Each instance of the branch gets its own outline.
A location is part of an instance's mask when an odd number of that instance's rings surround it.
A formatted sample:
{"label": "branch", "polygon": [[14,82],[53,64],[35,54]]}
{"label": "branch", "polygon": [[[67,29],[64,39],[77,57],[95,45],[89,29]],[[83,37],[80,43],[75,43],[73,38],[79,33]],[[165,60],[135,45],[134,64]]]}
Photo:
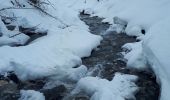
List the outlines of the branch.
{"label": "branch", "polygon": [[21,32],[19,33],[9,37],[10,38],[12,38],[18,35],[23,34]]}
{"label": "branch", "polygon": [[8,8],[4,8],[0,9],[0,11],[8,10],[9,9],[36,9],[34,8],[22,8],[10,7],[6,7]]}

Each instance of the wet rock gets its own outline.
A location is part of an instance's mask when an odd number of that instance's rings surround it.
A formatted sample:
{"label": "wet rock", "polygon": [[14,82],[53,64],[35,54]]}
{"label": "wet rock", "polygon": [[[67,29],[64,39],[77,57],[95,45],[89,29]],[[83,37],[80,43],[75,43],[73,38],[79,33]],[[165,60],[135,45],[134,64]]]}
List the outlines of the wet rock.
{"label": "wet rock", "polygon": [[9,83],[8,82],[3,80],[0,80],[0,87],[5,85]]}
{"label": "wet rock", "polygon": [[44,89],[39,92],[41,92],[45,95],[45,99],[48,100],[62,100],[62,99],[65,94],[64,94],[67,90],[65,86],[64,85],[60,85],[60,86],[55,87],[51,89]]}
{"label": "wet rock", "polygon": [[87,96],[83,95],[80,95],[76,97],[75,96],[74,100],[89,100],[91,99]]}
{"label": "wet rock", "polygon": [[17,84],[21,83],[20,82],[20,81],[17,76],[14,72],[8,72],[7,79],[8,77],[8,80],[12,81]]}
{"label": "wet rock", "polygon": [[17,85],[14,83],[8,83],[2,80],[0,82],[0,100],[18,100],[19,96],[19,92],[17,88]]}
{"label": "wet rock", "polygon": [[6,25],[7,29],[13,31],[16,27],[17,26],[11,25],[7,25],[7,27]]}
{"label": "wet rock", "polygon": [[29,90],[36,90],[37,91],[41,89],[41,87],[42,89],[45,83],[44,80],[31,80],[33,81],[28,81],[22,82],[19,84],[18,85],[19,90],[20,89]]}

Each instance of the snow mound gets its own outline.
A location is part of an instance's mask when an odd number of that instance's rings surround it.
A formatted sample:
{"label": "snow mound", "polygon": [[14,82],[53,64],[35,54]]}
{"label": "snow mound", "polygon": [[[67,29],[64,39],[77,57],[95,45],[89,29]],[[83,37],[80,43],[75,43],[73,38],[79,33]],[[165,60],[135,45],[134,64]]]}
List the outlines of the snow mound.
{"label": "snow mound", "polygon": [[134,82],[137,80],[137,77],[133,75],[128,75],[124,74],[116,73],[112,81],[109,81],[105,79],[101,79],[97,77],[87,77],[80,79],[78,83],[77,84],[76,88],[72,91],[72,95],[79,93],[81,91],[85,92],[86,93],[90,96],[91,96],[91,100],[124,100],[129,98],[133,99],[134,97],[134,95],[133,95],[138,89]]}
{"label": "snow mound", "polygon": [[142,48],[142,42],[138,42],[134,43],[129,43],[125,44],[122,48],[126,51],[129,51],[124,53],[124,58],[127,59],[127,67],[132,68],[134,68],[142,70],[146,69],[147,66],[146,65],[147,62],[144,56]]}
{"label": "snow mound", "polygon": [[21,97],[17,100],[45,100],[45,96],[41,93],[33,90],[22,90],[20,91]]}

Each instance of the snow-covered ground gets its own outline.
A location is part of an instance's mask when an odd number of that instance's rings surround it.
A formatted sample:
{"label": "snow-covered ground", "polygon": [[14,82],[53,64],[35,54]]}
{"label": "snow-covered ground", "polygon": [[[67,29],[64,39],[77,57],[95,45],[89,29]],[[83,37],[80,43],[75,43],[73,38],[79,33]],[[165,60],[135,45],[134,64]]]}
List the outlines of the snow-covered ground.
{"label": "snow-covered ground", "polygon": [[[6,8],[13,7],[12,9],[2,10],[1,13],[2,16],[13,17],[18,17],[13,21],[11,22],[13,25],[26,27],[32,27],[37,26],[37,30],[48,30],[47,36],[38,39],[34,41],[27,46],[15,47],[6,46],[6,44],[18,42],[22,39],[26,37],[22,36],[18,39],[10,38],[11,33],[15,34],[14,31],[7,30],[3,22],[1,20],[1,33],[3,33],[3,37],[0,40],[2,41],[0,49],[0,72],[2,73],[8,71],[14,71],[21,80],[34,79],[44,77],[56,75],[59,79],[60,78],[64,77],[72,73],[77,68],[71,68],[76,66],[81,65],[81,57],[85,57],[90,55],[93,48],[97,47],[102,39],[101,37],[92,34],[88,32],[88,27],[82,22],[80,20],[78,16],[79,13],[73,10],[66,7],[61,3],[54,0],[49,1],[54,5],[45,6],[44,10],[56,18],[53,18],[47,15],[36,9],[24,0],[19,4],[21,5],[25,5],[25,8],[31,8],[29,9],[19,8],[11,3],[10,0],[2,0],[1,3],[0,9]],[[15,2],[15,0],[12,1]],[[17,33],[17,28],[16,31]]]}
{"label": "snow-covered ground", "polygon": [[[111,23],[114,27],[118,26],[120,31],[126,26],[115,25],[113,19],[121,18],[122,22],[128,23],[126,28],[124,31],[129,35],[137,36],[142,42],[127,44],[123,47],[131,50],[132,51],[124,55],[128,60],[127,66],[140,69],[145,69],[148,62],[154,71],[161,86],[161,100],[169,100],[170,96],[170,75],[170,62],[169,64],[170,56],[170,41],[169,36],[170,28],[169,24],[170,20],[170,15],[169,11],[170,7],[170,1],[168,0],[122,0],[99,0],[100,2],[97,0],[49,0],[51,4],[47,5],[45,4],[41,6],[48,14],[42,12],[31,5],[24,0],[20,1],[18,6],[17,0],[0,0],[0,11],[1,19],[5,17],[11,17],[16,19],[14,20],[5,19],[5,22],[9,22],[17,28],[13,31],[7,30],[7,29],[2,21],[0,21],[0,33],[3,35],[0,38],[0,47],[0,73],[3,73],[7,71],[14,71],[21,80],[35,79],[37,78],[53,76],[57,76],[57,78],[62,78],[70,75],[74,80],[74,76],[73,72],[79,72],[80,69],[72,68],[73,67],[81,65],[81,57],[89,56],[93,48],[97,47],[102,39],[101,37],[89,33],[88,27],[81,21],[78,16],[80,11],[85,10],[85,12],[90,14],[93,16],[97,16],[106,18],[102,21]],[[37,31],[43,30],[47,32],[47,36],[38,39],[32,42],[26,46],[15,47],[11,47],[11,45],[20,44],[24,44],[29,38],[28,36],[22,33],[16,36],[15,35],[19,33],[18,26],[29,27],[37,27]],[[146,34],[143,36],[142,32],[144,30]],[[8,8],[5,10],[2,8]],[[109,84],[111,82],[105,82]],[[22,9],[17,9],[22,7]],[[82,69],[87,69],[83,67]],[[94,82],[96,79],[94,77]],[[83,79],[79,81],[81,82]]]}

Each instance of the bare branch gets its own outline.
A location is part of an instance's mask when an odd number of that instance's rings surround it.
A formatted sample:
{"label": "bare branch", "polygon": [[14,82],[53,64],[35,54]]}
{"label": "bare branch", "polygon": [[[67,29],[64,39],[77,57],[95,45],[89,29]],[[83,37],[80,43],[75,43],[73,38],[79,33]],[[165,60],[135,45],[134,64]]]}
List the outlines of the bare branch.
{"label": "bare branch", "polygon": [[4,8],[0,9],[0,11],[2,11],[12,9],[36,9],[34,8],[22,8],[10,7],[6,7],[8,8]]}
{"label": "bare branch", "polygon": [[65,24],[63,21],[56,17],[50,14],[38,6],[30,2],[28,2],[28,3],[38,9],[38,10],[51,17],[58,21],[64,25],[66,26],[64,27],[69,27],[69,25]]}

